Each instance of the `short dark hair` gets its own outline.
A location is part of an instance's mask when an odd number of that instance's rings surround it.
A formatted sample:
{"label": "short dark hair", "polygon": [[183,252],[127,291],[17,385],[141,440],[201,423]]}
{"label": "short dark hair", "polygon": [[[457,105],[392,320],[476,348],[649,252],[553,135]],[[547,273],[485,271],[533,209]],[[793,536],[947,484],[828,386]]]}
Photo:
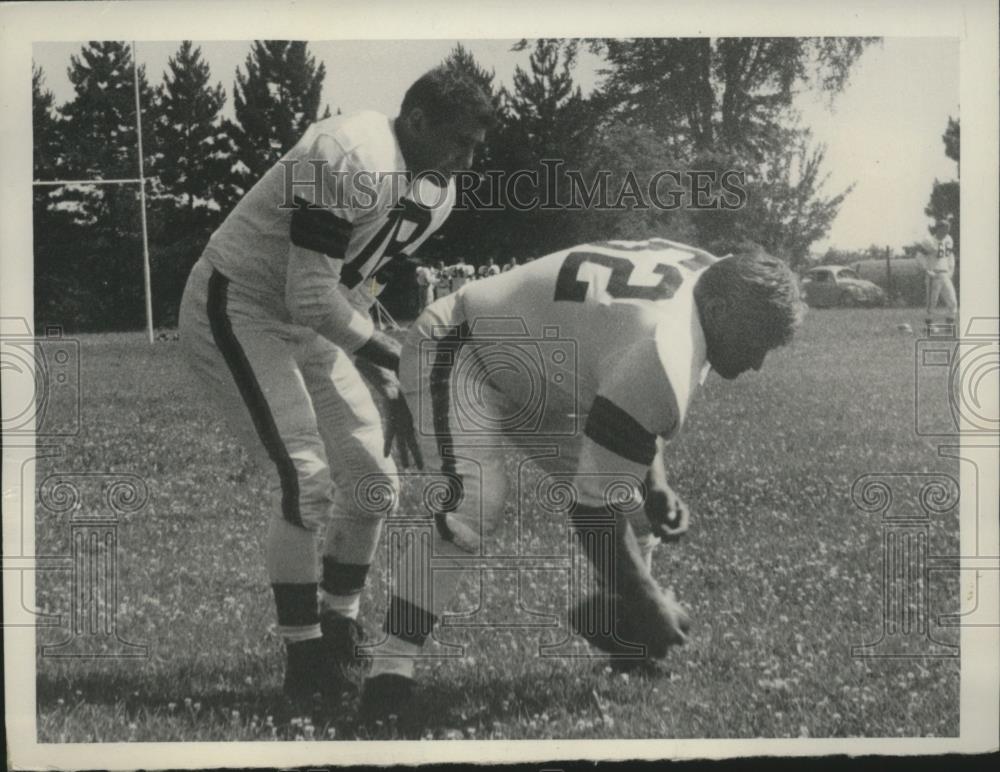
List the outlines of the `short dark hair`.
{"label": "short dark hair", "polygon": [[484,90],[467,75],[456,68],[446,65],[441,65],[424,74],[409,87],[402,101],[401,113],[405,114],[416,108],[421,108],[434,123],[446,123],[462,118],[470,118],[485,129],[491,129],[496,123],[495,108]]}
{"label": "short dark hair", "polygon": [[743,318],[748,328],[754,330],[760,340],[771,348],[787,344],[801,323],[805,309],[801,300],[798,279],[785,262],[761,250],[755,250],[722,258],[707,268],[697,283],[696,292],[700,298],[717,297],[728,301],[731,312]]}

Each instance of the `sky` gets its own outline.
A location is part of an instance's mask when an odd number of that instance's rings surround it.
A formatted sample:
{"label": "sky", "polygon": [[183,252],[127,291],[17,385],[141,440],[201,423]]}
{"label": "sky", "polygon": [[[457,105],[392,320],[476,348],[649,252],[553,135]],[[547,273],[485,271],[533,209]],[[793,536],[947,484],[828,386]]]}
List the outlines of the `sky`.
{"label": "sky", "polygon": [[[934,180],[955,179],[958,167],[944,155],[942,138],[949,116],[959,117],[959,41],[949,38],[888,38],[866,50],[855,66],[848,86],[830,103],[828,96],[806,91],[798,95],[795,105],[815,142],[826,145],[827,193],[837,193],[854,184],[826,238],[811,247],[816,254],[831,246],[843,249],[861,249],[873,244],[898,248],[927,237],[928,218],[923,214]],[[469,40],[345,41],[310,42],[310,49],[327,70],[322,103],[347,113],[371,108],[394,116],[404,93],[414,76],[440,63],[460,41],[485,68],[495,70],[497,82],[510,86],[515,66],[527,67],[529,52],[512,52],[513,40]],[[60,105],[74,94],[66,73],[71,55],[79,53],[80,43],[35,43],[34,60],[45,71],[46,83]],[[228,95],[226,111],[231,115],[235,71],[245,63],[249,42],[199,42],[215,81],[221,81]],[[138,57],[152,83],[159,82],[180,42],[139,42]],[[586,94],[600,83],[598,58],[583,54],[573,75]]]}

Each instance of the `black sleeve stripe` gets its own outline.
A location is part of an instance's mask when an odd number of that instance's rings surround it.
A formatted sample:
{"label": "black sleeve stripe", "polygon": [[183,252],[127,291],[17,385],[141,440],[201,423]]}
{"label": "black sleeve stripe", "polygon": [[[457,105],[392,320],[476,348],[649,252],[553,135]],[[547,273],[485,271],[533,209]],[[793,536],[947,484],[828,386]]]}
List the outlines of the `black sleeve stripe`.
{"label": "black sleeve stripe", "polygon": [[656,451],[656,437],[625,411],[604,397],[598,395],[593,401],[584,430],[585,435],[595,443],[614,453],[635,463],[647,465],[652,464]]}
{"label": "black sleeve stripe", "polygon": [[350,241],[352,226],[350,222],[327,209],[313,208],[305,199],[295,198],[296,208],[292,213],[290,225],[290,236],[292,244],[299,247],[323,253],[332,258],[341,259],[345,256]]}

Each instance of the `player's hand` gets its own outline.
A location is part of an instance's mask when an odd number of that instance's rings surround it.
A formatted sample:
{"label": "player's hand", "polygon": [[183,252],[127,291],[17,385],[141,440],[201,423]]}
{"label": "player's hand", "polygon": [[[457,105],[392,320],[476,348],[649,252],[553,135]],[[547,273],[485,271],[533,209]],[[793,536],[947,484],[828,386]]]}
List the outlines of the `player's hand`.
{"label": "player's hand", "polygon": [[385,440],[383,452],[386,457],[390,456],[394,444],[398,447],[400,463],[403,468],[411,467],[411,458],[418,469],[423,469],[423,459],[416,437],[411,412],[401,391],[398,378],[394,372],[388,369],[374,365],[370,360],[359,357],[355,359],[356,368],[372,385],[381,398]]}
{"label": "player's hand", "polygon": [[398,373],[401,348],[400,342],[383,332],[376,330],[370,339],[355,351],[355,365],[368,377],[363,368],[376,367],[389,370],[394,373]]}
{"label": "player's hand", "polygon": [[647,656],[656,659],[664,657],[671,646],[684,645],[688,640],[688,632],[690,628],[690,616],[676,598],[672,589],[662,590],[654,583],[645,584],[637,594],[628,600],[623,611],[624,619],[625,637],[647,646]]}
{"label": "player's hand", "polygon": [[[690,618],[687,611],[677,600],[672,590],[663,591],[653,581],[634,593],[611,596],[601,591],[588,596],[570,610],[569,620],[572,629],[592,646],[611,655],[634,655],[637,644],[645,647],[645,660],[663,659],[671,646],[684,645],[688,640]],[[609,608],[613,608],[614,628],[610,633],[600,624],[594,624],[595,620],[604,618]]]}
{"label": "player's hand", "polygon": [[412,415],[403,395],[397,388],[395,396],[386,396],[386,420],[384,454],[387,458],[391,453],[393,443],[398,447],[401,466],[405,469],[411,466],[411,458],[417,469],[423,469],[423,459],[416,436]]}
{"label": "player's hand", "polygon": [[658,480],[652,473],[648,473],[645,481],[646,489],[645,512],[653,532],[666,542],[678,541],[688,528],[690,513],[688,506],[663,480]]}

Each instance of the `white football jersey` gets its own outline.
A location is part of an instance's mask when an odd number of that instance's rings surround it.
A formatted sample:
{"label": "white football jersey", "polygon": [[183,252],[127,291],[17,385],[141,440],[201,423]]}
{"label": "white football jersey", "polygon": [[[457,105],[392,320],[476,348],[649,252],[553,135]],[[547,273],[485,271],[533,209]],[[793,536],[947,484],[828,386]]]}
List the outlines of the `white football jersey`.
{"label": "white football jersey", "polygon": [[954,268],[954,243],[950,234],[946,234],[943,238],[939,239],[935,236],[933,240],[934,251],[928,262],[929,264],[928,269],[937,272],[947,273],[950,275]]}
{"label": "white football jersey", "polygon": [[[482,340],[510,334],[506,349],[536,350],[545,376],[531,378],[519,366],[491,367],[490,382],[514,404],[528,405],[544,387],[545,410],[550,416],[561,411],[579,419],[585,431],[577,476],[582,503],[599,507],[606,492],[600,485],[609,473],[629,475],[641,482],[654,457],[657,437],[670,437],[681,427],[693,392],[707,373],[704,336],[692,293],[697,277],[717,259],[701,250],[662,238],[635,242],[616,241],[585,244],[538,259],[510,271],[463,287],[461,301],[479,352]],[[558,425],[558,421],[546,420],[548,426]]]}
{"label": "white football jersey", "polygon": [[328,118],[313,124],[295,146],[255,184],[211,237],[205,257],[234,284],[257,297],[264,308],[281,320],[310,327],[351,352],[371,337],[373,326],[368,312],[379,287],[374,275],[392,259],[411,254],[445,221],[454,203],[454,183],[441,188],[425,177],[410,181],[391,120],[380,113],[365,112]]}

